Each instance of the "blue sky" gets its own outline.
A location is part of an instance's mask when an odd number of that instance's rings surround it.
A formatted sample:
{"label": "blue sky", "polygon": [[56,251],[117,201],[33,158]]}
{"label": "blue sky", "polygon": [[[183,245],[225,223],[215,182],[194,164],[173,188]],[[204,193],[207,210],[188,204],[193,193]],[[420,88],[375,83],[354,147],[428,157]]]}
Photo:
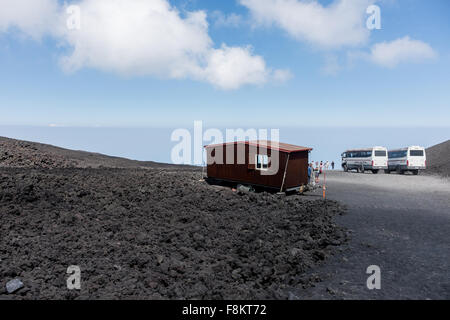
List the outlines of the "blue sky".
{"label": "blue sky", "polygon": [[[50,127],[191,128],[194,120],[203,120],[206,126],[271,128],[290,127],[390,127],[399,129],[406,127],[433,127],[448,128],[450,120],[450,25],[448,18],[450,3],[445,0],[420,1],[410,0],[361,1],[359,6],[354,6],[338,15],[333,13],[332,8],[343,4],[346,0],[312,1],[316,6],[311,17],[321,22],[315,29],[305,18],[297,23],[295,13],[288,24],[285,18],[290,8],[279,8],[278,16],[269,8],[274,0],[253,1],[185,0],[170,1],[171,10],[176,10],[178,29],[174,29],[163,19],[165,34],[153,30],[159,26],[143,24],[142,32],[127,33],[134,20],[120,20],[126,26],[115,31],[96,32],[96,37],[107,37],[115,34],[136,37],[130,42],[111,41],[104,46],[92,44],[94,31],[81,27],[82,35],[60,30],[65,21],[63,2],[40,0],[42,10],[34,8],[31,1],[0,0],[2,7],[23,6],[7,15],[0,14],[0,128],[6,134],[11,126]],[[380,7],[382,29],[370,31],[344,24],[353,19],[365,21],[369,15],[365,14],[366,2]],[[81,6],[81,17],[97,10],[104,10],[105,6],[92,6],[93,0],[68,1]],[[303,1],[291,0],[278,3],[298,3],[298,16],[309,12]],[[132,0],[145,3],[143,9],[166,0]],[[184,28],[181,38],[170,39],[172,31]],[[28,10],[39,13],[31,17],[21,14]],[[193,12],[203,12],[191,22],[190,17]],[[224,58],[217,63],[211,58],[216,55]],[[298,144],[308,145],[300,139],[291,139]],[[199,56],[190,60],[192,51]],[[336,21],[319,20],[334,17]],[[78,48],[81,56],[72,54]],[[173,73],[185,69],[180,76]],[[334,33],[331,28],[343,29]],[[124,154],[133,157],[132,151]],[[263,2],[269,9],[261,7]],[[153,31],[144,29],[151,26]]]}

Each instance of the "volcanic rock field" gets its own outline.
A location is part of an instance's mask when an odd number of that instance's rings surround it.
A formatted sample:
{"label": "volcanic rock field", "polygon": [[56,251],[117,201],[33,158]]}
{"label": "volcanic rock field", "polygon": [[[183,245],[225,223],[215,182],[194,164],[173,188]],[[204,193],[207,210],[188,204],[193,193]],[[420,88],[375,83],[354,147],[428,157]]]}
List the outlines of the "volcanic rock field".
{"label": "volcanic rock field", "polygon": [[[282,196],[265,192],[240,194],[227,187],[210,185],[201,179],[201,168],[141,162],[89,153],[62,149],[40,144],[0,138],[0,299],[289,299],[290,288],[306,288],[321,280],[305,273],[324,261],[347,239],[347,232],[334,223],[334,217],[344,213],[345,209],[338,202],[297,196]],[[67,268],[72,265],[79,266],[81,271],[81,290],[67,289]],[[18,278],[23,284],[23,288],[8,294],[5,283]]]}

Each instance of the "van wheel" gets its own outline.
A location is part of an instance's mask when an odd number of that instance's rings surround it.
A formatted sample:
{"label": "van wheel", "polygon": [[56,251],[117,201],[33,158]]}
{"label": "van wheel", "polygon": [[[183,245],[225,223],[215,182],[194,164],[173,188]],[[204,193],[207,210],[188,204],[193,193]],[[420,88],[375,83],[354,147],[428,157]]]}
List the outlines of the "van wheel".
{"label": "van wheel", "polygon": [[348,168],[346,164],[344,164],[343,167],[344,172],[348,172]]}
{"label": "van wheel", "polygon": [[419,170],[414,170],[413,173],[413,175],[418,175],[419,174]]}
{"label": "van wheel", "polygon": [[373,175],[374,174],[378,174],[379,170],[372,170]]}
{"label": "van wheel", "polygon": [[389,174],[392,172],[390,170],[386,169],[384,170],[385,174]]}
{"label": "van wheel", "polygon": [[364,165],[361,165],[360,172],[363,173],[365,172]]}

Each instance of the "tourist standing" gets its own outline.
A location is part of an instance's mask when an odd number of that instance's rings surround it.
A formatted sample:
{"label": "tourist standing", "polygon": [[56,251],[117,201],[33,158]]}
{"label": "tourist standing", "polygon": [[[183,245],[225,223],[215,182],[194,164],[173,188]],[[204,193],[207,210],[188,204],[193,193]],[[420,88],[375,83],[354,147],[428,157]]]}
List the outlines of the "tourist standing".
{"label": "tourist standing", "polygon": [[308,167],[308,174],[307,172],[308,176],[308,184],[312,183],[311,182],[311,176],[313,172],[312,165],[313,164],[309,164]]}

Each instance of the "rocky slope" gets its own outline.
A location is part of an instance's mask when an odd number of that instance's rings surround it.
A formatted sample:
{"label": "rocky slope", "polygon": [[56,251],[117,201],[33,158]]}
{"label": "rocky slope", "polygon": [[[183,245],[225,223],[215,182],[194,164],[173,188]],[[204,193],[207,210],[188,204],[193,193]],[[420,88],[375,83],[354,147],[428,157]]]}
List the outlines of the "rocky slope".
{"label": "rocky slope", "polygon": [[45,144],[0,137],[0,167],[42,168],[98,168],[102,167],[119,168],[152,167],[167,167],[172,165],[158,163],[149,161],[144,162],[103,155],[98,153],[70,150]]}
{"label": "rocky slope", "polygon": [[439,175],[446,177],[450,177],[450,139],[444,142],[426,149],[427,161],[427,172]]}

